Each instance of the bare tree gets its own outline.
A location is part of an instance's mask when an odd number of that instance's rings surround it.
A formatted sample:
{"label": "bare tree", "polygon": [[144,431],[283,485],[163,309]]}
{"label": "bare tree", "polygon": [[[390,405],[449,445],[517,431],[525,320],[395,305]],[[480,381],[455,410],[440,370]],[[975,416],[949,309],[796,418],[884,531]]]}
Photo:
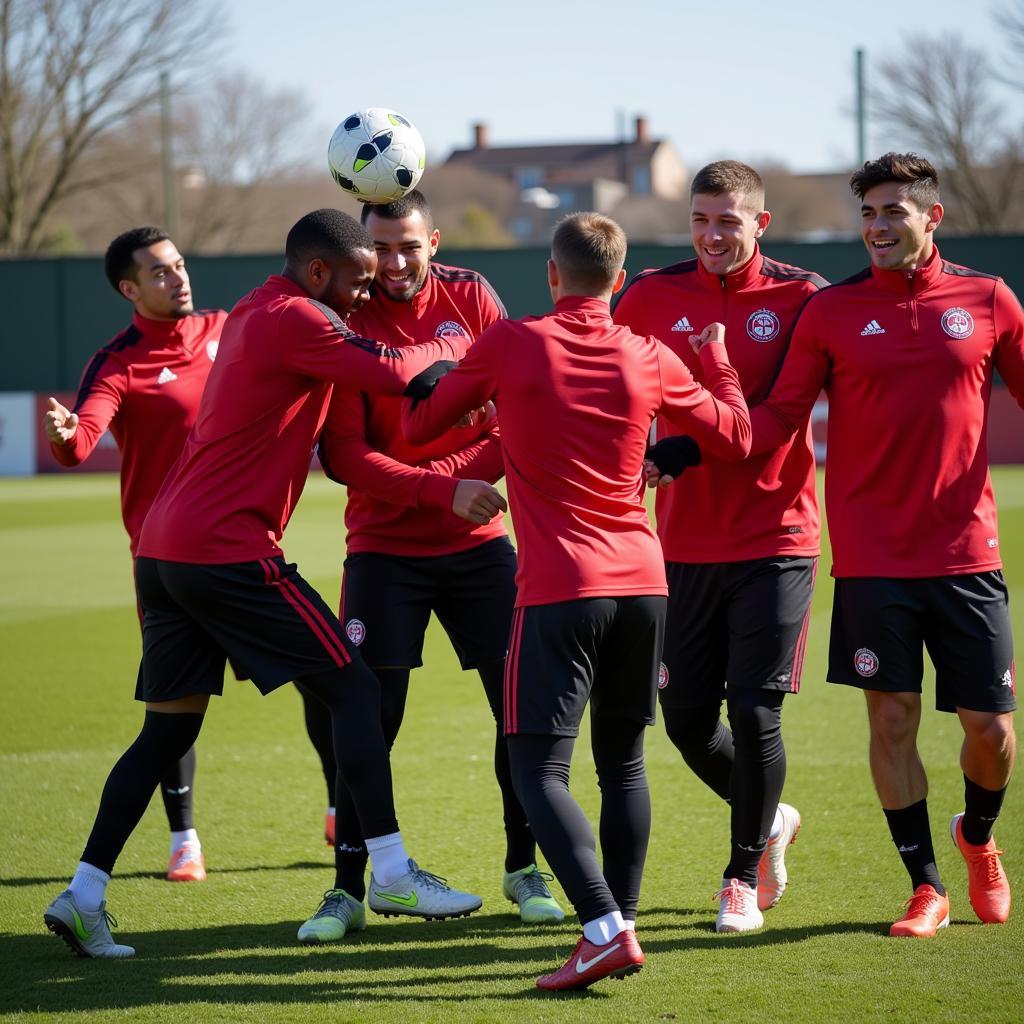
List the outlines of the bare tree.
{"label": "bare tree", "polygon": [[954,199],[953,221],[972,231],[1006,231],[1018,226],[1007,222],[1007,211],[1012,210],[1024,171],[1024,148],[1018,126],[1011,124],[996,96],[997,79],[986,54],[967,45],[953,35],[938,36],[914,35],[907,38],[903,52],[882,62],[878,74],[879,83],[872,91],[870,101],[875,117],[902,140],[898,148],[914,148],[929,156],[943,171],[943,188]]}
{"label": "bare tree", "polygon": [[57,202],[109,179],[109,165],[102,180],[87,171],[87,158],[114,129],[156,100],[160,72],[171,69],[182,77],[201,65],[219,31],[211,22],[211,5],[191,0],[0,0],[0,252],[37,250],[43,242],[47,217]]}
{"label": "bare tree", "polygon": [[1004,41],[1008,53],[1007,68],[998,72],[998,76],[1005,84],[1024,92],[1024,0],[1006,0],[1006,2],[995,8],[992,13],[998,29]]}

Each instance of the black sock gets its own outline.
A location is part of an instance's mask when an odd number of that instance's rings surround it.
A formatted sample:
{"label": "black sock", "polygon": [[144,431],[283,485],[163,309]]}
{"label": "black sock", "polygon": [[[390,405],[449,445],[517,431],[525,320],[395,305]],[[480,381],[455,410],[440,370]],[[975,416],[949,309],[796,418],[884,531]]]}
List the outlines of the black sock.
{"label": "black sock", "polygon": [[320,762],[327,792],[327,806],[334,806],[334,794],[337,766],[334,754],[330,712],[325,705],[300,682],[294,683],[303,701],[304,722],[307,734]]}
{"label": "black sock", "polygon": [[516,871],[536,863],[536,844],[524,810],[513,786],[506,738],[503,732],[502,710],[505,662],[503,658],[480,662],[477,667],[495,722],[494,771],[501,795],[506,846],[504,867],[506,872]]}
{"label": "black sock", "polygon": [[204,715],[189,713],[165,713],[146,710],[141,732],[114,766],[106,780],[96,818],[81,860],[111,875],[117,858],[143,815],[160,780],[167,772],[193,745],[200,731]]}
{"label": "black sock", "polygon": [[965,810],[961,824],[963,839],[970,845],[985,845],[991,837],[995,821],[999,815],[1007,787],[997,791],[985,789],[972,781],[964,774],[965,792]]}
{"label": "black sock", "polygon": [[784,692],[738,688],[729,694],[727,703],[735,750],[735,763],[733,768],[731,808],[731,856],[723,877],[738,878],[748,885],[756,888],[759,862],[768,842],[772,824],[785,781],[787,763],[781,728],[781,714]]}
{"label": "black sock", "polygon": [[893,810],[883,808],[893,841],[911,878],[912,887],[916,890],[922,884],[932,885],[940,895],[945,895],[946,890],[941,882],[935,859],[927,808],[926,799],[901,809]]}
{"label": "black sock", "polygon": [[193,810],[194,783],[196,764],[196,755],[194,745],[161,779],[160,790],[171,832],[182,832],[194,828]]}
{"label": "black sock", "polygon": [[662,707],[662,712],[667,734],[691,770],[723,800],[729,802],[732,772],[735,758],[733,736],[720,719],[720,700],[710,704],[689,708]]}

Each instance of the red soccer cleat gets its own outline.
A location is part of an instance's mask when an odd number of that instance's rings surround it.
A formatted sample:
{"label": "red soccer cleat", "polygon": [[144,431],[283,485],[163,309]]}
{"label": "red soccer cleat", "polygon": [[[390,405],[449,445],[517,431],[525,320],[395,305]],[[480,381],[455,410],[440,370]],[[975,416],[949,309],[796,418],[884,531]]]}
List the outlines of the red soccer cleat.
{"label": "red soccer cleat", "polygon": [[171,856],[167,876],[167,881],[182,882],[203,882],[207,877],[203,855],[192,844],[186,843],[175,851]]}
{"label": "red soccer cleat", "polygon": [[622,978],[639,971],[644,963],[645,957],[632,930],[627,929],[619,933],[608,944],[596,945],[581,936],[573,953],[565,964],[555,972],[538,978],[536,982],[537,987],[547,991],[566,991],[584,988],[606,977]]}
{"label": "red soccer cleat", "polygon": [[896,937],[933,937],[937,930],[948,926],[950,909],[948,897],[940,894],[930,884],[922,884],[915,889],[913,897],[907,901],[908,910],[905,915],[891,926],[889,935]]}
{"label": "red soccer cleat", "polygon": [[1002,852],[996,848],[994,839],[990,837],[986,844],[979,846],[970,844],[962,837],[962,813],[951,818],[950,829],[952,839],[966,862],[968,873],[970,902],[978,918],[984,923],[1005,923],[1009,917],[1011,905],[1011,895],[1008,881],[999,859]]}

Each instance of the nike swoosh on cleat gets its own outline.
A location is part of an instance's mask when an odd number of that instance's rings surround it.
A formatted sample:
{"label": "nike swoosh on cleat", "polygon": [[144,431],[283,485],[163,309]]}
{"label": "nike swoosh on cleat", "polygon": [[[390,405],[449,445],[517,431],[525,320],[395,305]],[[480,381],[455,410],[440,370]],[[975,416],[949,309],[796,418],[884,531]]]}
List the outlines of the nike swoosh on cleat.
{"label": "nike swoosh on cleat", "polygon": [[391,894],[378,892],[377,897],[386,901],[409,908],[415,908],[418,904],[418,895],[414,892],[402,895]]}
{"label": "nike swoosh on cleat", "polygon": [[73,907],[71,908],[74,921],[74,926],[77,937],[83,941],[87,941],[90,937],[90,933],[85,928],[78,911]]}
{"label": "nike swoosh on cleat", "polygon": [[621,943],[617,943],[610,948],[605,950],[588,961],[584,960],[582,957],[577,961],[575,969],[578,974],[581,974],[588,970],[615,951],[620,947]]}

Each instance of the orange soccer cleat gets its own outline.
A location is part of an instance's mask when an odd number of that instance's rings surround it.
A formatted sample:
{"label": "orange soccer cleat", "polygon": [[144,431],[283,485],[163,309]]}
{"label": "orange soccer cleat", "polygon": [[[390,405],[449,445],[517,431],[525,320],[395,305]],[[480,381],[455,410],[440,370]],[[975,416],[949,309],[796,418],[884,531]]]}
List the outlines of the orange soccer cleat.
{"label": "orange soccer cleat", "polygon": [[914,894],[907,902],[907,913],[891,926],[889,934],[895,937],[933,937],[937,930],[948,926],[950,910],[948,897],[939,894],[931,884],[922,884],[915,889]]}
{"label": "orange soccer cleat", "polygon": [[967,865],[970,902],[978,918],[984,923],[1003,923],[1007,921],[1011,906],[1011,895],[1008,880],[999,859],[1002,851],[997,849],[992,836],[983,846],[972,845],[964,839],[962,831],[962,813],[954,816],[950,823],[951,836]]}
{"label": "orange soccer cleat", "polygon": [[172,853],[166,877],[168,881],[179,882],[203,882],[207,877],[203,855],[193,844],[186,843]]}
{"label": "orange soccer cleat", "polygon": [[623,978],[640,970],[645,960],[643,953],[632,930],[627,929],[619,933],[608,944],[596,945],[581,936],[573,953],[564,965],[555,972],[538,978],[536,982],[537,987],[547,991],[566,991],[584,988],[606,977]]}
{"label": "orange soccer cleat", "polygon": [[335,844],[336,826],[336,812],[332,809],[325,813],[324,822],[324,837],[326,845],[333,848]]}

